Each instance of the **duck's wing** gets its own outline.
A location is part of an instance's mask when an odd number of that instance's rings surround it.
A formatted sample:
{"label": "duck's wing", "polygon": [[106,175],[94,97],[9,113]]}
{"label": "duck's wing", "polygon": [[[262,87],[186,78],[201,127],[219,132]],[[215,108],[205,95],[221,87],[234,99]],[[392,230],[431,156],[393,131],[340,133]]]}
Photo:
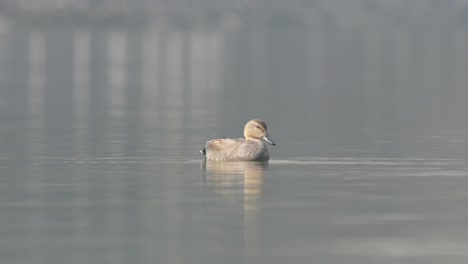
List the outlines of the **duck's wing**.
{"label": "duck's wing", "polygon": [[217,139],[211,140],[206,142],[205,146],[201,151],[200,149],[200,153],[204,154],[206,156],[207,149],[211,150],[215,150],[220,148],[220,146],[222,143],[220,142],[218,142],[227,138],[219,138],[221,139]]}
{"label": "duck's wing", "polygon": [[216,139],[208,141],[207,142],[205,146],[205,153],[207,148],[211,151],[214,151],[231,150],[237,147],[238,147],[240,139],[222,138],[218,139]]}
{"label": "duck's wing", "polygon": [[208,141],[206,143],[204,151],[205,157],[208,160],[235,160],[237,156],[238,150],[243,144],[246,139],[237,139],[223,138],[221,139],[216,139]]}

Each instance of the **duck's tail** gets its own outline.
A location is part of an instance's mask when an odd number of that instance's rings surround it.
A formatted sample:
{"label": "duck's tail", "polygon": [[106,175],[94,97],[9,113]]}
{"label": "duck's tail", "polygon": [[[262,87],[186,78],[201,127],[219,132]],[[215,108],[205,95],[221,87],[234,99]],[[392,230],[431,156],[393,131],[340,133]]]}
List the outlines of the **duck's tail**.
{"label": "duck's tail", "polygon": [[205,156],[206,154],[206,150],[204,147],[201,151],[200,149],[200,153],[204,154]]}

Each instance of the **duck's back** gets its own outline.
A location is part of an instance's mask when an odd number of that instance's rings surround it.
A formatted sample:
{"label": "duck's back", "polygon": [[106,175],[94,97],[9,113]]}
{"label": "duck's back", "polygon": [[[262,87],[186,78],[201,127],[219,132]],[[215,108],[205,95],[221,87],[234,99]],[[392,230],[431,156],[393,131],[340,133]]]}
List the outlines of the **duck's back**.
{"label": "duck's back", "polygon": [[206,160],[217,161],[265,161],[269,160],[269,156],[268,149],[261,140],[248,140],[240,138],[236,139],[224,138],[226,139],[219,139],[211,140],[206,143],[205,148],[203,152],[205,154]]}

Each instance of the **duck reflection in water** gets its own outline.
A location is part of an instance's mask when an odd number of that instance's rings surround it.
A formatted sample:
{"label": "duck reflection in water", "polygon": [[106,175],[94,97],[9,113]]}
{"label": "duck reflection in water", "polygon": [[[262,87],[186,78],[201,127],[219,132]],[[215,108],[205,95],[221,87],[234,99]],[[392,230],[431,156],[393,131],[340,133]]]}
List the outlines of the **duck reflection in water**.
{"label": "duck reflection in water", "polygon": [[217,191],[224,194],[233,193],[244,193],[244,199],[249,200],[256,198],[261,192],[265,173],[268,166],[268,162],[212,162],[202,161],[202,168],[206,173],[205,183],[208,185],[215,186]]}

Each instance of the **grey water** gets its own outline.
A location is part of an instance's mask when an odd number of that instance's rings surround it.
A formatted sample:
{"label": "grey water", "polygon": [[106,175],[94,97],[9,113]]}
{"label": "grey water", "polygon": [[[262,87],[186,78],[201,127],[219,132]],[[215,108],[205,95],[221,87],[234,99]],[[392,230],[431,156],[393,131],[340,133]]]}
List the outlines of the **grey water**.
{"label": "grey water", "polygon": [[[182,28],[156,23],[143,27],[11,25],[0,32],[0,263],[204,263],[465,263],[468,256],[468,151],[467,141],[468,101],[468,30],[465,26],[444,28],[416,26],[358,27],[299,26],[293,23],[262,23],[227,17],[227,26]],[[253,117],[267,121],[270,135],[278,146],[269,146],[271,160],[267,163],[205,163],[199,151],[207,140],[220,137],[241,137],[243,125]]]}

